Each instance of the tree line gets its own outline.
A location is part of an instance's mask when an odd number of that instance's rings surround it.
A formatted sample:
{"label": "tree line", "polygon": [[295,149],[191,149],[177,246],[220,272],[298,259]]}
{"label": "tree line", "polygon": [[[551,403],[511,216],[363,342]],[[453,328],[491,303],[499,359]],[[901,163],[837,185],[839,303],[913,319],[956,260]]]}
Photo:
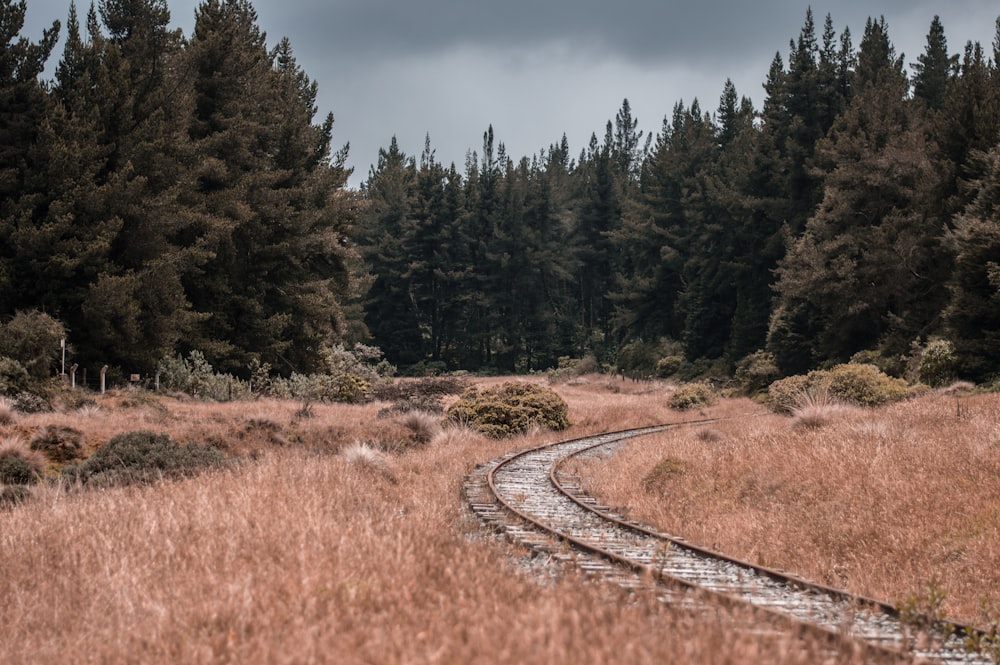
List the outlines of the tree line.
{"label": "tree line", "polygon": [[189,38],[170,28],[166,0],[99,0],[80,21],[75,5],[70,6],[63,48],[52,82],[40,80],[61,26],[55,21],[38,43],[20,36],[27,2],[0,0],[0,289],[0,318],[28,310],[41,310],[65,325],[76,358],[133,372],[152,372],[160,358],[200,349],[222,370],[245,372],[252,361],[303,373],[321,364],[318,348],[346,332],[352,255],[349,238],[356,198],[346,190],[345,150],[332,151],[332,115],[315,121],[317,87],[297,64],[287,38],[270,49],[248,0],[206,0],[197,8],[194,29]]}
{"label": "tree line", "polygon": [[284,374],[322,369],[322,349],[339,342],[371,341],[401,368],[520,372],[551,368],[564,359],[591,355],[599,362],[648,372],[667,358],[701,371],[729,371],[755,354],[769,353],[781,374],[793,374],[859,356],[889,367],[934,340],[948,340],[964,377],[984,381],[1000,369],[1000,30],[989,54],[976,42],[953,55],[938,17],[931,22],[924,51],[910,64],[896,54],[884,19],[868,19],[857,49],[847,28],[838,33],[829,14],[819,29],[810,10],[786,54],[776,53],[763,84],[765,97],[759,110],[727,80],[715,109],[677,102],[655,135],[644,135],[626,99],[615,117],[574,156],[565,136],[534,156],[512,158],[490,128],[461,168],[439,162],[428,138],[421,155],[406,155],[393,137],[357,192],[348,188],[347,147],[333,148],[333,115],[317,119],[316,85],[298,65],[287,38],[270,48],[249,0],[203,0],[191,36],[172,29],[166,0],[98,0],[81,20],[72,5],[53,81],[41,80],[62,25],[56,21],[37,42],[21,36],[26,0],[0,0],[0,319],[28,310],[44,311],[66,326],[75,357],[149,373],[160,359],[197,350],[219,370],[244,375],[265,364]]}
{"label": "tree line", "polygon": [[869,19],[856,49],[849,28],[837,33],[830,15],[818,30],[811,9],[785,57],[776,53],[763,84],[766,96],[759,110],[727,80],[715,110],[678,101],[655,136],[643,137],[626,98],[615,118],[574,158],[565,138],[533,156],[514,160],[488,129],[481,152],[470,154],[462,171],[438,163],[428,140],[420,158],[402,153],[394,138],[361,188],[366,202],[355,235],[373,280],[365,301],[365,323],[393,362],[523,372],[554,366],[560,358],[594,354],[599,361],[650,373],[665,356],[699,371],[729,372],[751,354],[768,353],[782,375],[861,358],[899,373],[912,354],[936,339],[950,341],[962,376],[982,381],[1000,370],[1000,221],[997,216],[1000,112],[1000,34],[989,56],[978,43],[967,43],[962,54],[951,54],[938,16],[931,22],[924,51],[911,64],[896,55],[884,18]]}

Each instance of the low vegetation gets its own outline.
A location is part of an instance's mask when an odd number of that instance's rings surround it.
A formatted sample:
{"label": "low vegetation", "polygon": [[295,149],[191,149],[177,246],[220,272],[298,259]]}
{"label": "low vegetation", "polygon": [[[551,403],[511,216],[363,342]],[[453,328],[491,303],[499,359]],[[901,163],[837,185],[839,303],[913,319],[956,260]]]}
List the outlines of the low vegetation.
{"label": "low vegetation", "polygon": [[711,405],[716,399],[715,391],[710,384],[703,382],[694,382],[685,384],[678,388],[669,398],[668,403],[671,408],[681,410],[685,410],[703,407]]}
{"label": "low vegetation", "polygon": [[498,386],[483,390],[473,387],[465,391],[457,402],[451,405],[446,412],[451,422],[463,424],[493,438],[502,438],[525,433],[534,428],[558,431],[570,426],[567,403],[552,389],[529,383],[508,382]]}
{"label": "low vegetation", "polygon": [[[464,427],[441,427],[441,414],[403,411],[377,417],[401,395],[359,404],[311,402],[304,417],[302,401],[269,398],[219,403],[131,391],[94,395],[80,408],[61,398],[51,413],[20,414],[0,428],[0,441],[18,438],[21,454],[36,454],[39,483],[0,487],[1,647],[7,662],[309,662],[336,657],[339,662],[619,662],[693,664],[815,663],[831,658],[826,646],[776,630],[759,630],[760,617],[722,610],[710,617],[665,605],[643,589],[631,594],[608,584],[586,584],[569,569],[559,575],[520,548],[486,535],[462,505],[461,480],[479,462],[550,439],[686,419],[666,404],[675,386],[586,375],[558,387],[571,427],[559,436],[540,428],[499,440]],[[1000,402],[993,396],[963,397],[963,419],[955,420],[954,396],[932,394],[880,410],[847,409],[819,430],[792,427],[793,418],[765,412],[750,400],[719,399],[706,414],[740,418],[638,440],[584,471],[595,486],[617,476],[625,504],[634,515],[656,505],[682,517],[666,525],[692,540],[881,597],[905,600],[927,588],[928,570],[939,572],[948,616],[977,620],[980,596],[997,608],[997,515],[995,450]],[[75,470],[87,466],[99,476],[112,466],[131,467],[127,454],[112,463],[112,452],[145,449],[141,483],[68,482]],[[151,459],[211,450],[239,463],[197,465],[178,475],[151,468]],[[34,436],[62,440],[78,433],[84,460],[59,462],[27,445]],[[468,379],[481,395],[504,389],[505,379]],[[835,657],[839,664],[871,662],[846,651]],[[938,477],[948,474],[957,498],[948,498]],[[796,520],[815,526],[799,534]]]}
{"label": "low vegetation", "polygon": [[768,402],[777,411],[787,413],[800,404],[806,395],[821,392],[826,393],[831,399],[847,404],[864,407],[876,407],[906,399],[910,394],[910,388],[905,380],[891,377],[872,364],[849,363],[838,365],[828,370],[815,370],[805,375],[795,375],[775,381],[768,387]]}
{"label": "low vegetation", "polygon": [[[707,441],[694,429],[673,429],[624,448],[609,460],[590,461],[576,469],[601,503],[618,507],[628,515],[693,542],[757,564],[789,570],[815,581],[910,608],[933,587],[935,609],[953,621],[991,626],[1000,609],[1000,453],[1000,397],[995,395],[963,396],[956,412],[956,397],[938,392],[872,410],[846,405],[824,393],[813,393],[813,402],[799,402],[791,416],[775,414],[721,421],[712,425],[720,434]],[[735,415],[752,410],[748,401],[720,402],[713,415]]]}

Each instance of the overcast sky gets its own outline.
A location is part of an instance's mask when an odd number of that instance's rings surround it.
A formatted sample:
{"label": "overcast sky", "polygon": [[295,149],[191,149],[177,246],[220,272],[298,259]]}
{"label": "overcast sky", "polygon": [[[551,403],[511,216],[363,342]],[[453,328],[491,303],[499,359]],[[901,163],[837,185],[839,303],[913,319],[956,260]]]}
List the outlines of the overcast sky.
{"label": "overcast sky", "polygon": [[[789,40],[797,37],[811,5],[819,38],[828,13],[838,34],[849,27],[855,49],[859,46],[867,17],[885,16],[896,51],[910,64],[923,51],[930,22],[939,14],[951,53],[961,53],[967,41],[979,41],[991,55],[999,4],[986,0],[827,0],[826,4],[794,0],[542,0],[259,0],[254,3],[270,46],[288,35],[300,65],[319,86],[320,117],[335,113],[334,145],[350,144],[351,184],[357,186],[394,134],[405,153],[419,155],[428,133],[439,161],[463,166],[468,150],[481,150],[483,133],[491,123],[497,139],[515,159],[536,154],[566,134],[575,157],[595,133],[602,139],[604,127],[627,97],[641,129],[655,134],[677,101],[699,100],[703,110],[714,111],[727,78],[759,108],[763,100],[762,84],[776,52],[787,62]],[[29,0],[24,35],[37,40],[43,27],[58,19],[64,24],[71,0]],[[190,36],[198,0],[168,0],[172,22]],[[80,17],[85,16],[90,0],[77,0]],[[63,50],[59,45],[49,63],[51,69]]]}

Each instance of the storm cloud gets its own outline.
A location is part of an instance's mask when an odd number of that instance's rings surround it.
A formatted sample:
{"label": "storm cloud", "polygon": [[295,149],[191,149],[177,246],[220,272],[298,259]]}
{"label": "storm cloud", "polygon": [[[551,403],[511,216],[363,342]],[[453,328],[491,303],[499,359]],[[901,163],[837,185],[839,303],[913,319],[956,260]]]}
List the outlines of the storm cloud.
{"label": "storm cloud", "polygon": [[[335,113],[335,142],[351,144],[352,185],[361,181],[393,135],[407,153],[420,153],[427,133],[440,161],[462,164],[468,151],[480,148],[482,134],[490,124],[513,158],[537,153],[567,134],[572,151],[578,152],[628,98],[642,129],[655,134],[678,100],[688,104],[697,98],[703,111],[714,111],[727,78],[759,107],[763,99],[762,84],[776,52],[786,58],[790,40],[797,38],[811,5],[818,37],[829,13],[838,36],[848,27],[857,48],[868,17],[885,16],[896,50],[911,64],[922,51],[931,19],[940,14],[951,52],[961,53],[966,41],[979,41],[990,53],[999,7],[987,0],[839,2],[824,5],[790,0],[769,0],[753,3],[716,0],[685,2],[646,0],[508,0],[499,3],[470,0],[258,0],[254,5],[270,44],[288,35],[300,64],[320,86],[320,111]],[[30,0],[26,33],[36,39],[44,25],[68,15],[69,0]],[[168,0],[174,24],[191,34],[196,0]]]}

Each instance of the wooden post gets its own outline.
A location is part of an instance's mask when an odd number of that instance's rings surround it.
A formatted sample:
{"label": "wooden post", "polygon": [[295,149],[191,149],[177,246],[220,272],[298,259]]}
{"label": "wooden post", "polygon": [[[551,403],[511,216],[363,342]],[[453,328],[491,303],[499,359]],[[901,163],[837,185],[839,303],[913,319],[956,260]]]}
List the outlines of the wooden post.
{"label": "wooden post", "polygon": [[100,390],[101,394],[104,394],[106,390],[106,373],[109,366],[105,365],[100,369]]}
{"label": "wooden post", "polygon": [[70,367],[71,388],[75,388],[75,381],[76,371],[79,365],[75,363]]}

